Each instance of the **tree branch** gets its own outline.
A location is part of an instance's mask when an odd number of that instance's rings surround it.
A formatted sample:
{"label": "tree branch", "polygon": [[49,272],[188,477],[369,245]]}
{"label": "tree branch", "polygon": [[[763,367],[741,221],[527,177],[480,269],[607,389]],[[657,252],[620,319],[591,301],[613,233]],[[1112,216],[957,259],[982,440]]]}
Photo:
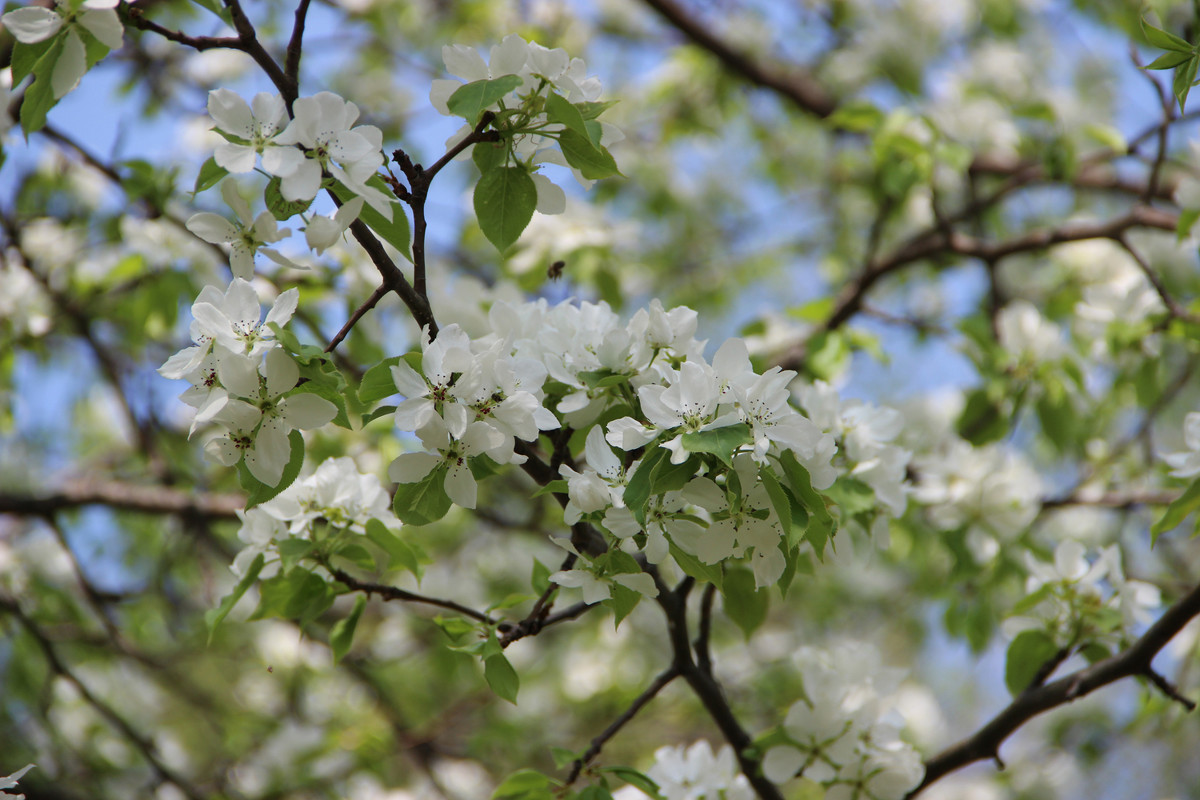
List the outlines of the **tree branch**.
{"label": "tree branch", "polygon": [[575,782],[584,768],[598,755],[606,743],[667,685],[679,675],[677,667],[673,665],[658,675],[644,691],[632,702],[630,706],[599,735],[592,740],[587,751],[573,762],[571,771],[566,781],[567,787]]}
{"label": "tree branch", "polygon": [[53,492],[41,494],[26,494],[8,491],[0,492],[0,513],[36,516],[47,516],[61,511],[88,505],[103,505],[118,509],[157,514],[175,514],[200,520],[215,519],[236,519],[236,512],[245,507],[245,497],[231,493],[211,493],[152,485],[144,485],[112,481],[79,480],[68,483]]}
{"label": "tree branch", "polygon": [[364,592],[367,596],[375,594],[386,600],[393,600],[431,605],[454,611],[489,625],[495,625],[499,622],[486,614],[453,601],[424,596],[389,585],[358,580],[341,569],[330,568],[330,572],[334,578],[352,590]]}
{"label": "tree branch", "polygon": [[837,102],[811,74],[796,67],[789,69],[787,74],[766,68],[733,47],[712,33],[707,26],[690,16],[676,0],[644,0],[647,4],[694,44],[714,55],[727,68],[751,83],[774,91],[802,110],[820,118],[828,117],[837,108]]}
{"label": "tree branch", "polygon": [[[1200,614],[1200,585],[1166,611],[1139,640],[1124,651],[1064,677],[1021,694],[1005,709],[973,735],[927,760],[925,778],[907,797],[912,798],[949,773],[976,761],[997,758],[1001,744],[1019,728],[1035,716],[1071,702],[1107,685],[1131,676],[1145,677],[1161,689],[1165,681],[1152,670],[1151,663],[1158,652],[1194,618]],[[1168,696],[1189,704],[1171,686]]]}

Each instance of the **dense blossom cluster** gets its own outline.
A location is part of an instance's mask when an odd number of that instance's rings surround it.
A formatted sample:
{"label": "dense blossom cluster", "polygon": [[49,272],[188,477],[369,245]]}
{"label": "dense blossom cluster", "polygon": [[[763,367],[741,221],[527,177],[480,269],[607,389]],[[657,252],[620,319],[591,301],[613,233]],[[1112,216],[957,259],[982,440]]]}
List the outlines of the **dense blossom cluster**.
{"label": "dense blossom cluster", "polygon": [[195,344],[175,354],[158,370],[164,377],[188,380],[193,385],[180,397],[196,409],[192,432],[200,423],[213,422],[223,431],[205,444],[206,451],[220,463],[230,467],[243,461],[255,478],[271,487],[278,484],[290,457],[289,432],[294,429],[310,429],[329,423],[337,412],[332,402],[309,392],[296,392],[300,369],[290,355],[276,343],[270,324],[284,325],[296,310],[298,291],[293,289],[281,293],[263,320],[257,294],[249,282],[236,277],[224,293],[212,286],[204,288],[192,308],[191,338]]}
{"label": "dense blossom cluster", "polygon": [[235,559],[232,567],[235,574],[243,575],[248,565],[260,554],[264,554],[264,566],[260,576],[268,578],[277,573],[281,565],[278,543],[289,538],[313,541],[332,538],[342,532],[363,534],[369,520],[377,520],[393,531],[401,526],[391,510],[390,497],[376,476],[361,473],[349,457],[327,459],[309,476],[297,481],[271,500],[239,514],[243,522],[237,536],[246,545]]}
{"label": "dense blossom cluster", "polygon": [[1161,594],[1156,586],[1125,577],[1119,548],[1115,545],[1102,548],[1096,558],[1089,562],[1084,545],[1074,540],[1064,540],[1056,547],[1052,564],[1025,553],[1029,574],[1025,587],[1027,596],[1019,607],[1024,613],[1005,620],[1004,630],[1010,637],[1029,629],[1044,630],[1058,647],[1074,647],[1090,642],[1120,641],[1129,635],[1135,626],[1149,622],[1150,612],[1161,604]]}
{"label": "dense blossom cluster", "polygon": [[[784,530],[761,473],[774,468],[785,450],[805,468],[816,488],[828,488],[838,474],[829,462],[837,448],[834,439],[789,405],[789,386],[796,374],[775,367],[760,375],[752,367],[743,341],[726,341],[710,362],[703,357],[703,343],[695,339],[696,313],[684,307],[667,310],[655,301],[624,324],[605,303],[563,303],[552,306],[543,300],[517,307],[497,302],[488,314],[493,333],[472,340],[458,325],[447,326],[432,342],[427,337],[415,366],[403,361],[391,368],[396,387],[405,398],[395,411],[397,426],[417,434],[427,451],[402,455],[389,468],[392,480],[410,484],[436,476],[453,502],[474,508],[477,487],[470,463],[484,455],[499,464],[524,462],[516,441],[535,441],[540,432],[566,426],[583,431],[603,416],[613,420],[587,432],[584,465],[565,464],[560,468],[567,494],[566,521],[594,521],[624,547],[655,565],[665,561],[672,545],[708,565],[748,556],[759,586],[772,585],[785,570]],[[553,576],[562,585],[584,588],[588,601],[604,598],[603,584],[614,581],[652,597],[657,593],[648,575],[606,571],[593,563]],[[631,508],[625,500],[630,482],[678,467],[666,491],[649,491],[643,504]]]}
{"label": "dense blossom cluster", "polygon": [[765,754],[762,764],[764,775],[778,784],[800,775],[825,787],[829,800],[900,800],[921,781],[924,772],[920,757],[899,735],[902,721],[894,709],[894,696],[902,676],[900,671],[884,667],[876,650],[866,643],[847,643],[826,651],[804,646],[795,657],[802,676],[805,696],[791,706],[781,729],[787,742],[771,748]]}
{"label": "dense blossom cluster", "polygon": [[965,526],[968,546],[978,562],[986,563],[996,556],[1002,543],[1010,542],[1034,520],[1038,510],[1042,484],[1036,471],[1015,451],[996,444],[975,448],[962,439],[949,439],[932,452],[914,460],[919,480],[914,492],[917,501],[927,506],[927,513],[933,524],[946,531]]}
{"label": "dense blossom cluster", "polygon": [[[654,754],[655,762],[645,773],[657,784],[660,795],[667,800],[751,800],[755,795],[747,779],[739,772],[732,748],[724,744],[716,754],[707,740],[700,740],[687,747],[659,747]],[[618,800],[636,800],[645,795],[630,785],[613,795]]]}

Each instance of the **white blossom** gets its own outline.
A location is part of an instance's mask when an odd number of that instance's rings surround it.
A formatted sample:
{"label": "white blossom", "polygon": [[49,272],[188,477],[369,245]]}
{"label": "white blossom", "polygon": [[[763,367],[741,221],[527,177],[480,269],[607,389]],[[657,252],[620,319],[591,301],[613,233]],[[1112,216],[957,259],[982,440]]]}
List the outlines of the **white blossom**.
{"label": "white blossom", "polygon": [[187,219],[186,228],[197,236],[210,243],[231,245],[230,267],[235,277],[245,280],[252,280],[254,273],[254,256],[259,250],[280,265],[295,268],[301,268],[277,251],[263,246],[290,236],[291,230],[279,230],[275,217],[268,211],[263,211],[256,217],[252,216],[248,204],[239,194],[233,181],[227,180],[222,183],[222,195],[226,202],[234,211],[239,223],[233,223],[221,215],[209,212],[200,212]]}
{"label": "white blossom", "polygon": [[[6,789],[15,788],[20,780],[30,769],[34,768],[35,764],[30,764],[7,776],[0,776],[0,789]],[[24,800],[25,796],[24,794],[13,795],[6,792],[0,791],[0,798],[10,798],[13,800]]]}
{"label": "white blossom", "polygon": [[1189,412],[1185,417],[1183,428],[1183,436],[1187,451],[1162,455],[1163,460],[1174,469],[1169,473],[1174,477],[1185,478],[1190,478],[1200,475],[1200,412]]}

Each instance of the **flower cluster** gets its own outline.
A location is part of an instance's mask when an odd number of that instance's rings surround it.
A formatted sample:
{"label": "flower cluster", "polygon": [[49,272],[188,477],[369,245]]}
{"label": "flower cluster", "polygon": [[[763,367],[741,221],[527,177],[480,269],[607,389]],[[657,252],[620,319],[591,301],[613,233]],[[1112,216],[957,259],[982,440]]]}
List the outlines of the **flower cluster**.
{"label": "flower cluster", "polygon": [[835,436],[842,444],[840,451],[847,463],[847,474],[871,487],[879,500],[893,516],[901,516],[906,508],[909,486],[905,483],[906,471],[913,453],[892,443],[899,435],[904,425],[903,416],[895,409],[878,407],[856,400],[841,401],[835,388],[819,380],[812,384],[800,387],[798,393],[801,405],[820,429]]}
{"label": "flower cluster", "polygon": [[243,522],[237,536],[246,546],[236,557],[231,569],[240,577],[259,554],[266,556],[261,577],[268,578],[277,573],[281,565],[279,542],[289,538],[308,540],[329,539],[341,532],[364,534],[369,520],[379,520],[390,530],[399,529],[400,523],[392,513],[389,496],[376,476],[361,473],[349,457],[326,459],[313,474],[294,483],[273,499],[239,514]]}
{"label": "flower cluster", "polygon": [[[511,90],[482,109],[496,113],[500,117],[495,126],[497,130],[511,135],[511,153],[516,160],[531,165],[551,163],[571,168],[577,180],[586,188],[593,183],[557,148],[553,135],[563,132],[562,122],[549,120],[544,106],[546,93],[553,92],[571,104],[598,104],[602,86],[597,78],[586,74],[586,64],[580,58],[570,58],[563,49],[550,49],[511,33],[491,49],[488,62],[473,48],[461,44],[443,47],[443,59],[448,71],[470,83],[512,76],[520,79]],[[542,174],[534,173],[532,177],[537,189],[537,210],[544,214],[559,214],[565,209],[565,194]],[[451,96],[465,84],[456,80],[438,79],[433,81],[430,97],[431,104],[443,115],[455,115],[450,106]],[[595,121],[595,143],[605,147],[624,138],[620,130],[610,124]],[[461,141],[473,130],[475,120],[469,121],[446,142],[449,148]]]}
{"label": "flower cluster", "polygon": [[81,3],[58,0],[52,8],[32,5],[9,12],[0,17],[0,23],[22,44],[31,45],[61,36],[62,51],[54,62],[51,85],[55,99],[63,97],[77,86],[88,68],[88,52],[84,37],[94,40],[110,50],[119,49],[123,42],[124,29],[115,10],[119,0],[85,0]]}
{"label": "flower cluster", "polygon": [[924,772],[919,754],[899,736],[901,722],[893,709],[892,697],[902,676],[898,670],[884,668],[876,650],[867,643],[847,643],[827,651],[804,646],[797,655],[805,696],[790,707],[782,728],[784,743],[768,749],[761,763],[765,777],[779,784],[799,775],[824,786],[826,800],[899,800],[921,782]]}
{"label": "flower cluster", "polygon": [[391,214],[387,197],[380,190],[365,185],[383,163],[382,132],[375,126],[354,124],[360,115],[357,106],[328,91],[294,101],[290,122],[282,97],[260,92],[250,104],[229,89],[217,89],[209,94],[208,110],[225,142],[217,146],[214,156],[217,165],[232,173],[251,172],[259,155],[263,171],[280,179],[280,192],[290,202],[308,202],[315,197],[326,174],[386,216]]}
{"label": "flower cluster", "polygon": [[269,486],[278,485],[291,454],[289,432],[294,429],[312,429],[332,421],[337,411],[335,404],[310,392],[298,391],[299,367],[275,339],[270,324],[285,325],[297,308],[298,292],[293,289],[281,293],[263,321],[258,296],[249,282],[235,277],[225,293],[212,286],[204,287],[192,308],[191,338],[195,344],[173,355],[158,371],[166,378],[186,379],[193,385],[180,396],[197,411],[191,429],[210,421],[224,430],[206,443],[206,451],[219,463],[230,467],[242,461],[256,479]]}
{"label": "flower cluster", "polygon": [[1064,540],[1056,547],[1052,564],[1042,561],[1026,552],[1027,569],[1026,596],[1017,607],[1019,615],[1005,620],[1004,632],[1012,638],[1026,630],[1043,630],[1057,647],[1073,647],[1110,638],[1122,639],[1137,625],[1148,622],[1151,610],[1161,605],[1161,596],[1157,587],[1141,581],[1125,579],[1119,548],[1115,545],[1102,548],[1097,557],[1089,563],[1084,545],[1074,540]]}
{"label": "flower cluster", "polygon": [[996,556],[1002,542],[1008,542],[1029,526],[1037,514],[1041,492],[1041,482],[1035,469],[1016,453],[999,445],[976,447],[961,439],[952,439],[934,453],[914,459],[919,480],[914,492],[915,499],[926,506],[930,521],[940,529],[947,530],[966,527],[967,543],[978,562],[986,563]]}
{"label": "flower cluster", "polygon": [[[786,568],[787,511],[780,511],[787,491],[770,492],[803,473],[805,486],[826,489],[837,476],[829,462],[836,449],[834,439],[789,405],[788,385],[796,374],[773,368],[759,375],[752,367],[744,342],[733,338],[708,361],[695,337],[696,313],[684,307],[666,310],[656,301],[624,323],[604,304],[565,302],[551,307],[545,300],[516,306],[496,302],[489,312],[490,333],[473,339],[455,324],[391,369],[395,385],[404,398],[394,416],[400,429],[416,432],[427,451],[400,455],[388,472],[394,481],[424,487],[411,496],[427,498],[427,488],[445,492],[453,503],[474,508],[477,484],[472,469],[484,456],[499,464],[524,462],[515,445],[561,426],[588,431],[583,454],[587,464],[566,461],[560,468],[568,523],[591,522],[607,533],[625,558],[609,555],[552,576],[561,585],[582,588],[589,603],[604,598],[619,585],[650,597],[658,591],[629,555],[639,555],[655,565],[664,562],[673,547],[709,566],[731,559],[748,559],[759,587],[776,583]],[[594,424],[603,416],[617,418],[603,426]]]}
{"label": "flower cluster", "polygon": [[[654,752],[655,764],[645,772],[657,785],[661,796],[667,800],[752,800],[754,793],[747,779],[739,772],[733,751],[729,745],[724,745],[715,755],[708,741],[700,740],[685,749],[683,746],[659,748]],[[643,796],[636,788],[626,787],[613,796],[623,799],[628,795],[629,800]]]}

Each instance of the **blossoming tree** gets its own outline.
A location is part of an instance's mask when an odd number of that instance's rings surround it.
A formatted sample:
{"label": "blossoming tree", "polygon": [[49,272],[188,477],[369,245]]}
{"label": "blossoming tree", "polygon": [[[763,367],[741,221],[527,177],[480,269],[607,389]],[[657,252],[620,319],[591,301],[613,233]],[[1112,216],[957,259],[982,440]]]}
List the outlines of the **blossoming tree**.
{"label": "blossoming tree", "polygon": [[679,2],[412,6],[380,0],[323,5],[203,1],[55,0],[6,11],[0,358],[7,437],[0,465],[0,772],[30,797],[689,799],[1144,796],[1150,779],[1123,785],[1130,763],[1154,764],[1156,796],[1189,796],[1200,783],[1192,725],[1200,590],[1192,534],[1200,505],[1200,271],[1192,232],[1200,206],[1187,97],[1200,63],[1191,5],[1067,10],[1032,2],[748,4],[723,16]]}

